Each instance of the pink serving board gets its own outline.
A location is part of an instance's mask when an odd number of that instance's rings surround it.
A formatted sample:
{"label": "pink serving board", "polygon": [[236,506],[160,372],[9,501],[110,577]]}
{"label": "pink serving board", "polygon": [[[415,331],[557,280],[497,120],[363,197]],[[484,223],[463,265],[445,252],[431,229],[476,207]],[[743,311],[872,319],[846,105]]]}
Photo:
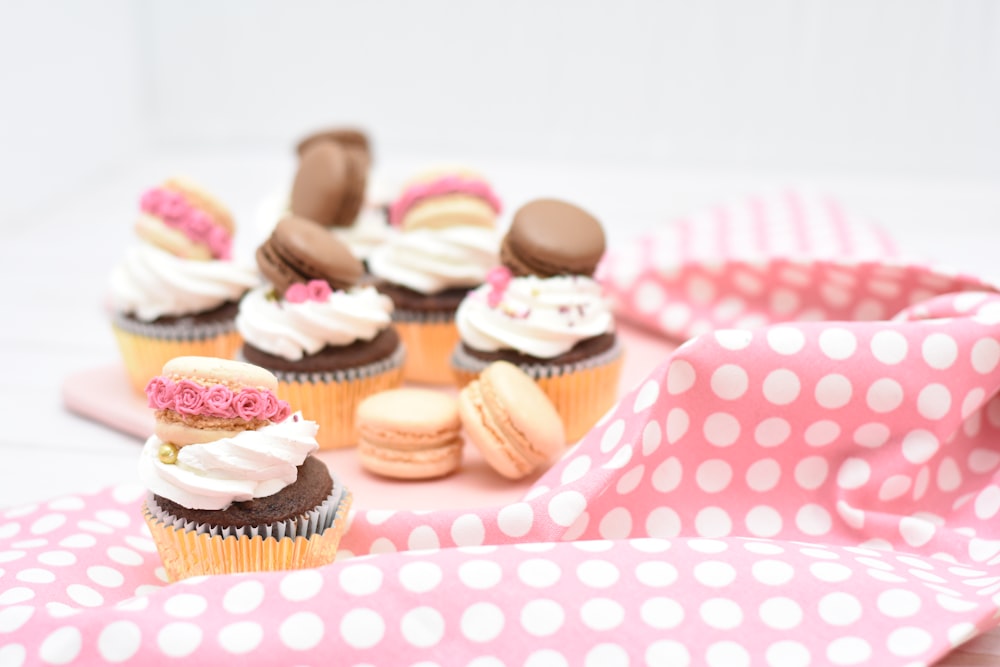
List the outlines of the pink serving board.
{"label": "pink serving board", "polygon": [[[489,468],[474,446],[465,447],[462,468],[454,474],[441,479],[420,481],[396,481],[375,476],[360,468],[354,449],[323,451],[317,455],[353,490],[356,507],[366,509],[413,509],[420,510],[473,508],[511,503],[521,498],[534,482],[538,475],[515,482],[502,478]],[[144,396],[138,396],[131,390],[122,365],[115,363],[90,369],[68,376],[63,383],[63,398],[66,408],[75,413],[137,438],[140,444],[153,430],[154,420]],[[626,351],[619,392],[624,393],[637,384],[676,347],[675,343],[632,327],[621,326],[618,333]]]}

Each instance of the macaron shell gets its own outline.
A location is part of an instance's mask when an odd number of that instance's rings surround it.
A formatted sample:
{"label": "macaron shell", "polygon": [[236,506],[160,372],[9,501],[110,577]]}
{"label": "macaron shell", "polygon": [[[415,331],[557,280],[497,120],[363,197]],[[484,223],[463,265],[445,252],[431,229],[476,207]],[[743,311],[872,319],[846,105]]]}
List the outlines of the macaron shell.
{"label": "macaron shell", "polygon": [[189,180],[182,178],[171,178],[164,183],[164,188],[182,194],[190,205],[201,210],[209,215],[214,223],[222,227],[232,235],[235,230],[235,223],[232,215],[227,207],[210,194],[206,192]]}
{"label": "macaron shell", "polygon": [[290,209],[293,214],[312,220],[323,226],[350,226],[355,221],[362,204],[366,185],[368,163],[365,153],[342,144],[328,141],[314,143],[306,148],[301,157],[299,166],[292,187]]}
{"label": "macaron shell", "polygon": [[439,229],[454,226],[478,226],[492,229],[496,222],[496,214],[492,207],[481,198],[465,194],[456,193],[427,198],[418,202],[410,208],[401,222],[401,228],[405,231],[419,229]]}
{"label": "macaron shell", "polygon": [[346,245],[328,230],[309,220],[293,216],[287,216],[279,221],[268,240],[258,250],[257,257],[260,270],[272,283],[279,294],[283,294],[292,283],[317,279],[324,280],[337,290],[355,285],[363,273],[363,266]]}
{"label": "macaron shell", "polygon": [[363,439],[358,442],[357,452],[359,463],[368,471],[378,475],[395,479],[414,480],[438,478],[452,473],[461,466],[463,441],[457,438],[446,445],[427,449],[404,451],[375,445]]}
{"label": "macaron shell", "polygon": [[309,134],[302,138],[296,146],[296,154],[301,157],[309,148],[319,143],[328,142],[338,143],[361,151],[370,165],[371,159],[371,149],[370,142],[365,132],[357,128],[339,127],[320,130]]}
{"label": "macaron shell", "polygon": [[265,389],[274,393],[278,387],[277,378],[268,370],[248,363],[211,357],[195,356],[182,356],[173,358],[165,363],[162,370],[162,375],[176,381],[183,379],[189,379],[205,386],[224,385],[233,390],[248,388]]}
{"label": "macaron shell", "polygon": [[494,420],[482,397],[479,380],[474,380],[463,388],[459,395],[459,410],[467,438],[477,447],[488,464],[503,477],[514,480],[520,479],[530,474],[535,467],[514,447],[505,439],[499,426]]}
{"label": "macaron shell", "polygon": [[134,226],[134,230],[138,237],[155,246],[171,254],[184,259],[201,260],[212,260],[211,251],[207,245],[192,242],[184,233],[167,225],[159,218],[143,213],[137,219]]}
{"label": "macaron shell", "polygon": [[575,205],[552,199],[540,199],[527,203],[515,213],[503,243],[506,256],[517,260],[509,268],[518,275],[529,275],[523,271],[523,267],[531,268],[530,274],[545,277],[559,275],[592,275],[606,248],[606,241],[602,226],[592,215]]}

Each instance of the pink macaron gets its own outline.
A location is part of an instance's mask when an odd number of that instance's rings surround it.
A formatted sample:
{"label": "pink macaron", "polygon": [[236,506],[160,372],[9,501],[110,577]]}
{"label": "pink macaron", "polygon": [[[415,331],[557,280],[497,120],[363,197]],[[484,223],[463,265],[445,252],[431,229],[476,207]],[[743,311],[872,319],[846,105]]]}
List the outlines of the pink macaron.
{"label": "pink macaron", "polygon": [[501,475],[510,479],[520,479],[549,464],[566,449],[566,440],[563,424],[554,405],[541,388],[526,374],[510,362],[496,361],[486,367],[476,379],[464,387],[458,396],[459,413],[468,438],[482,453],[487,462]]}

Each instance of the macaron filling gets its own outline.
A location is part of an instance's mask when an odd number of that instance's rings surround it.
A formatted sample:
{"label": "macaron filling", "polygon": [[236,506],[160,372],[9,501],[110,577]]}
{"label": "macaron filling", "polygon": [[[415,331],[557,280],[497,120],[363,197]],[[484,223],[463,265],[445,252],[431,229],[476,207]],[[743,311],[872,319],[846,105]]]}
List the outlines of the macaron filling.
{"label": "macaron filling", "polygon": [[464,194],[479,198],[486,202],[498,215],[501,211],[501,202],[488,183],[481,179],[455,175],[449,175],[427,182],[414,184],[407,188],[391,206],[389,212],[390,223],[394,225],[400,225],[407,212],[419,202],[427,198],[451,194]]}
{"label": "macaron filling", "polygon": [[284,421],[291,413],[289,404],[267,389],[244,387],[237,392],[222,384],[205,385],[186,379],[176,381],[163,376],[156,376],[150,380],[145,389],[149,407],[159,410],[173,411],[182,415],[199,415],[230,419],[238,418],[248,422],[259,420],[278,422]]}
{"label": "macaron filling", "polygon": [[180,231],[192,242],[206,246],[214,259],[231,259],[232,249],[232,236],[226,228],[215,221],[210,214],[192,205],[181,193],[161,187],[155,187],[145,191],[140,200],[140,209],[145,213],[157,218],[170,228]]}

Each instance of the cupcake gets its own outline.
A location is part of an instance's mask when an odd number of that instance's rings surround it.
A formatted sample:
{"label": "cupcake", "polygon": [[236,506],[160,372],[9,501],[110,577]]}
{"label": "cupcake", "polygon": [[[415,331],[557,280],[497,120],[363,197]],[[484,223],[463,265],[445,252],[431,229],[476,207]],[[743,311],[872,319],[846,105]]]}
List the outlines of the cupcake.
{"label": "cupcake", "polygon": [[605,249],[605,237],[599,221],[578,207],[556,200],[535,200],[518,209],[500,246],[501,266],[492,271],[486,283],[469,293],[462,301],[455,316],[460,338],[450,361],[460,386],[466,385],[493,361],[501,360],[516,364],[536,381],[553,402],[563,421],[568,443],[580,439],[616,401],[622,358],[610,305],[601,286],[591,276]]}
{"label": "cupcake", "polygon": [[459,338],[455,323],[455,312],[468,291],[484,282],[489,271],[498,264],[499,238],[495,229],[496,217],[500,210],[500,202],[484,179],[469,172],[426,175],[406,188],[390,209],[390,219],[402,231],[368,256],[368,267],[379,289],[394,301],[393,320],[406,347],[414,352],[407,357],[403,376],[410,381],[438,384],[452,384],[454,380],[449,358]]}
{"label": "cupcake", "polygon": [[392,301],[370,285],[357,286],[363,267],[344,244],[312,221],[290,216],[281,220],[257,253],[258,266],[269,283],[250,291],[241,302],[236,326],[244,340],[239,359],[266,368],[278,377],[280,394],[297,410],[302,410],[321,425],[318,442],[322,448],[338,448],[356,445],[357,437],[354,415],[357,404],[368,395],[401,385],[404,348],[391,320]]}
{"label": "cupcake", "polygon": [[170,582],[196,575],[294,569],[317,566],[333,562],[346,522],[352,494],[311,454],[317,450],[317,423],[304,418],[276,396],[277,379],[266,370],[244,363],[208,357],[181,357],[169,360],[145,388],[149,404],[156,416],[154,433],[146,442],[140,455],[139,474],[149,493],[142,509]]}
{"label": "cupcake", "polygon": [[136,392],[141,394],[149,378],[158,373],[165,362],[175,356],[196,355],[232,358],[242,343],[234,324],[239,300],[252,287],[261,282],[255,268],[232,261],[233,218],[223,205],[193,185],[177,180],[169,180],[143,193],[140,202],[140,213],[134,228],[139,240],[112,271],[110,282],[110,301],[113,312],[113,329],[121,351],[129,380]]}

